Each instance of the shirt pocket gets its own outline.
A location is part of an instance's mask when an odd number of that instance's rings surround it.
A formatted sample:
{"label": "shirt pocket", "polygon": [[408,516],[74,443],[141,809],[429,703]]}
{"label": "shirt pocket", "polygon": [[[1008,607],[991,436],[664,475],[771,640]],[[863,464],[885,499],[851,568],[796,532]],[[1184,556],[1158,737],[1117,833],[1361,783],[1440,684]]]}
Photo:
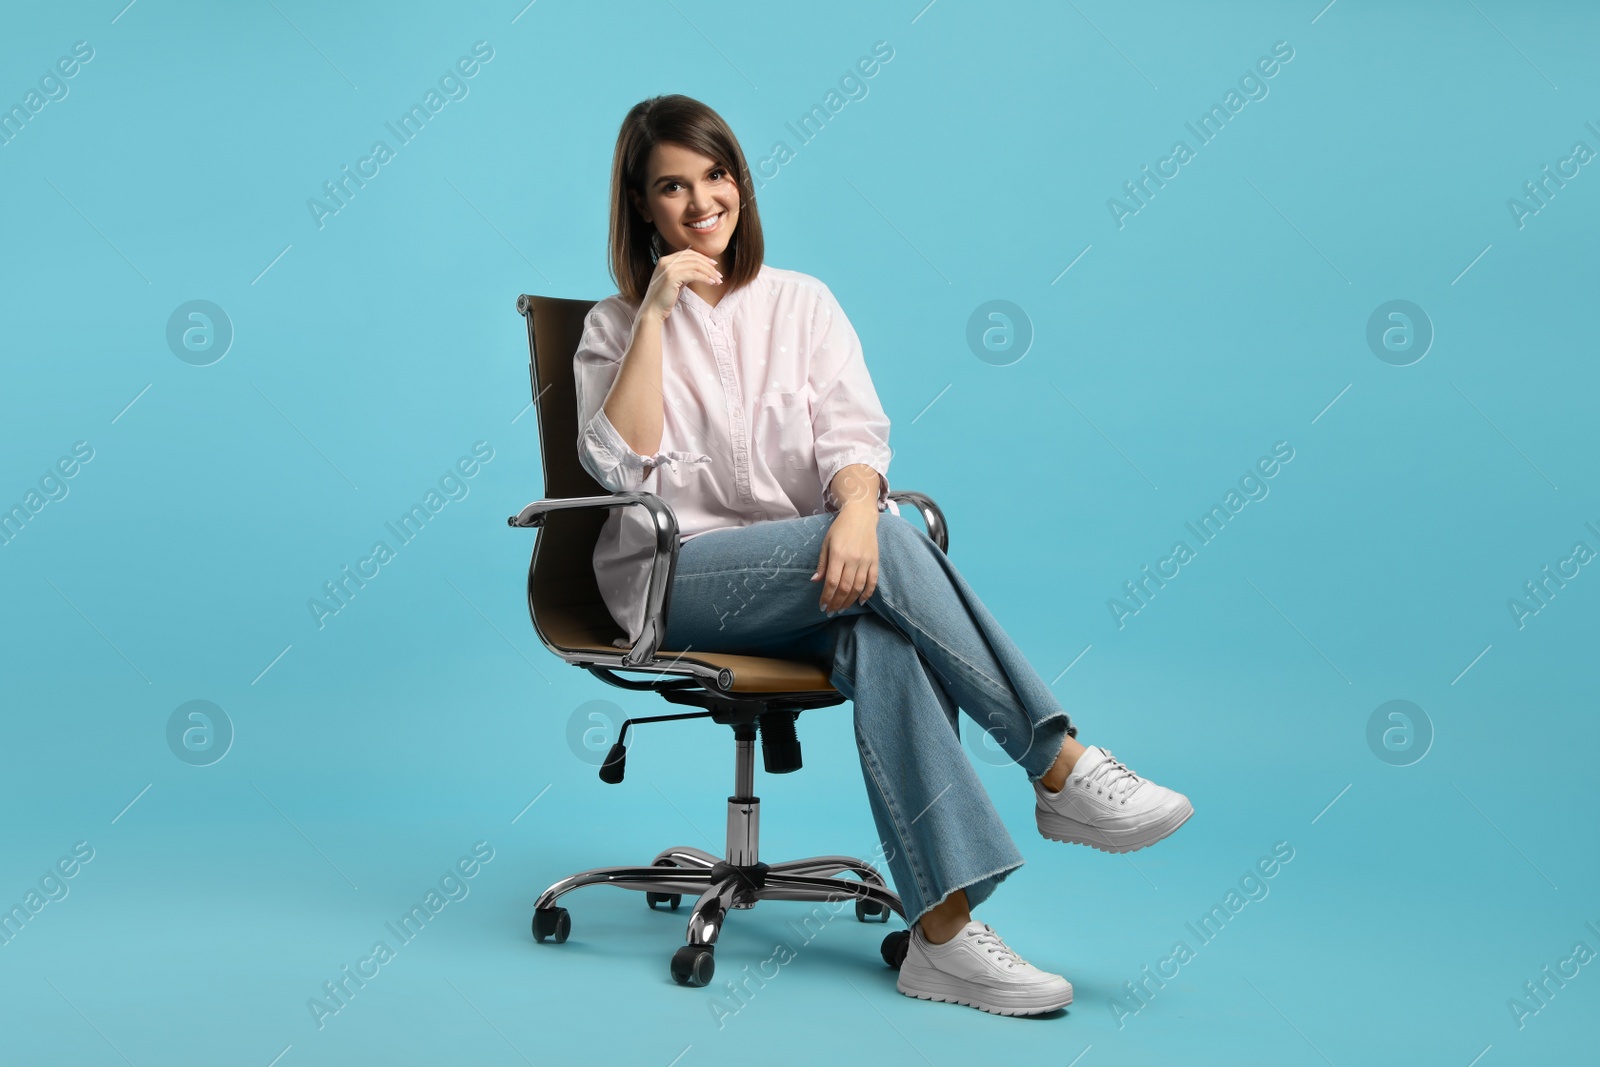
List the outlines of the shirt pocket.
{"label": "shirt pocket", "polygon": [[753,429],[753,448],[780,477],[796,471],[810,471],[815,467],[813,426],[807,395],[800,391],[775,391],[758,394]]}

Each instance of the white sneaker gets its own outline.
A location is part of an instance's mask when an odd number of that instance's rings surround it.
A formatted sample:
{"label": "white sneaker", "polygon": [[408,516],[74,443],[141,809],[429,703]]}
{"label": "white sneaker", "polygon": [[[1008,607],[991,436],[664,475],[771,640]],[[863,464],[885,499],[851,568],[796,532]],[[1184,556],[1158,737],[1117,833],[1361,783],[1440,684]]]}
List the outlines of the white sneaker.
{"label": "white sneaker", "polygon": [[1194,813],[1187,797],[1135,774],[1103,748],[1090,745],[1078,759],[1061,791],[1053,794],[1036,780],[1036,819],[1041,835],[1053,840],[1089,845],[1107,853],[1123,853],[1141,849],[1170,835]]}
{"label": "white sneaker", "polygon": [[1042,1014],[1071,1004],[1073,995],[1072,986],[1065,978],[1036,968],[1011,950],[988,925],[972,919],[953,938],[942,944],[930,944],[923,936],[919,923],[912,925],[910,942],[897,981],[897,989],[906,995],[934,1001],[963,1004],[996,1014],[1012,1016]]}

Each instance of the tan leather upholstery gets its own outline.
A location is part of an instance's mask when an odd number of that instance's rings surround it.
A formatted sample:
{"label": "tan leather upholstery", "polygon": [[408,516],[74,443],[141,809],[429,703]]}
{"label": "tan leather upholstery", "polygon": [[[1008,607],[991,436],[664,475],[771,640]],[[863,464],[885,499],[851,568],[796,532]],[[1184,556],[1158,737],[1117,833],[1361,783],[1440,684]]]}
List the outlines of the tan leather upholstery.
{"label": "tan leather upholstery", "polygon": [[[657,653],[657,660],[695,663],[730,670],[735,677],[731,692],[757,693],[834,692],[826,669],[812,662],[728,653],[668,650]],[[597,617],[592,611],[558,608],[540,613],[539,624],[546,638],[569,652],[587,651],[615,655],[622,650],[610,643],[610,638],[622,635],[602,604]]]}
{"label": "tan leather upholstery", "polygon": [[[552,513],[538,533],[530,579],[530,602],[535,625],[547,643],[569,653],[594,652],[615,655],[623,651],[611,642],[626,636],[609,615],[595,581],[592,554],[607,512],[599,508]],[[530,377],[535,394],[546,500],[608,495],[609,491],[594,480],[579,462],[577,447],[579,436],[573,360],[592,301],[525,296],[531,350]],[[836,693],[825,666],[814,662],[727,653],[658,651],[657,663],[690,662],[731,670],[734,680],[730,693]]]}

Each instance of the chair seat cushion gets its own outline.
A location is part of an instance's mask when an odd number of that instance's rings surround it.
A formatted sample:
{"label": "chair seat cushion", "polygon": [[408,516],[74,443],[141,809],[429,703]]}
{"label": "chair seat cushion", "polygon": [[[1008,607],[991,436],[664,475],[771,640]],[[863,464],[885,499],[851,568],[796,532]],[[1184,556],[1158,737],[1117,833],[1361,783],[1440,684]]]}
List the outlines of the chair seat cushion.
{"label": "chair seat cushion", "polygon": [[[836,693],[827,669],[816,662],[720,652],[661,650],[655,655],[658,663],[688,662],[731,671],[735,681],[728,692],[745,693]],[[545,638],[566,652],[592,652],[617,657],[623,650],[612,643],[622,634],[603,605],[579,607],[575,606],[541,610],[537,621]]]}

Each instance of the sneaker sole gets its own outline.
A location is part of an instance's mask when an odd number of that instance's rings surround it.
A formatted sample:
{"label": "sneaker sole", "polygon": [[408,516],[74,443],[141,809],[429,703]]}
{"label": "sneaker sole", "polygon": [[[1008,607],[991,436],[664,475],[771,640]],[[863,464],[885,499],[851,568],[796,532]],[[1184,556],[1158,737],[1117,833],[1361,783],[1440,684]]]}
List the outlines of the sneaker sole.
{"label": "sneaker sole", "polygon": [[1098,834],[1081,824],[1071,823],[1052,814],[1036,814],[1040,833],[1048,839],[1068,843],[1082,844],[1110,854],[1121,854],[1139,850],[1163,840],[1187,822],[1194,812],[1192,804],[1187,803],[1176,810],[1166,819],[1120,837]]}
{"label": "sneaker sole", "polygon": [[1040,1005],[1018,1006],[1004,1006],[979,1000],[958,992],[946,991],[905,989],[897,981],[896,990],[907,996],[930,1001],[956,1004],[973,1007],[992,1014],[1015,1017],[1043,1014],[1061,1009],[1071,1004],[1073,998],[1070,989],[1063,1000]]}

